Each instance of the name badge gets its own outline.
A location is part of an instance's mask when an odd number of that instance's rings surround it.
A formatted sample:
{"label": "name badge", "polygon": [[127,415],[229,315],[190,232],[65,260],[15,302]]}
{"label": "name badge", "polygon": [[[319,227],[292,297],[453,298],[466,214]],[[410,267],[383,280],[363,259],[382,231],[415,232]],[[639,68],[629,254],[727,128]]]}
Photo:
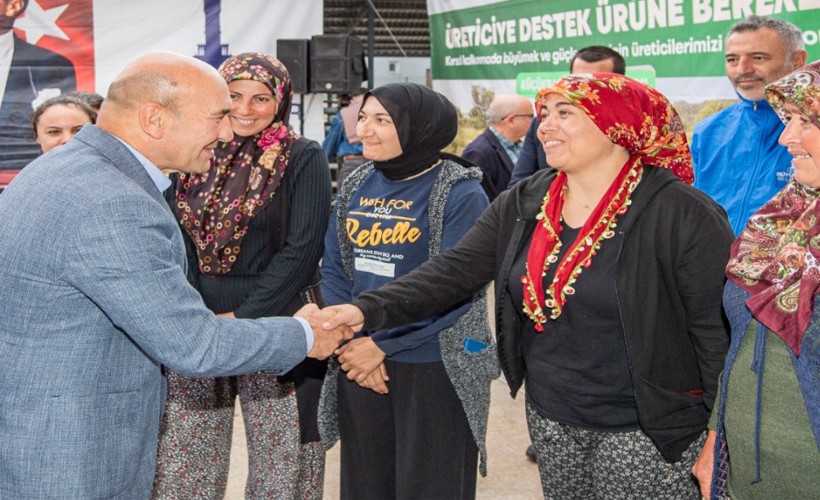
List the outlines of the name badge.
{"label": "name badge", "polygon": [[362,258],[354,258],[354,266],[355,270],[391,278],[395,277],[395,264],[383,262]]}

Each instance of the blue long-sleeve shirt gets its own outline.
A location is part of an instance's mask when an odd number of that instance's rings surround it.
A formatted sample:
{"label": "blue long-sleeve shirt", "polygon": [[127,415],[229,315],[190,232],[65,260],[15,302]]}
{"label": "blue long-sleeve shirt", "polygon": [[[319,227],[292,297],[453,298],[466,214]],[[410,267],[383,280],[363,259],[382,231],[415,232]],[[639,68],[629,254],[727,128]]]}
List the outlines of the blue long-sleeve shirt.
{"label": "blue long-sleeve shirt", "polygon": [[525,136],[524,141],[509,182],[509,187],[526,178],[539,170],[549,168],[543,148],[537,137],[537,129],[540,123],[537,117],[533,119]]}
{"label": "blue long-sleeve shirt", "polygon": [[340,163],[346,155],[361,155],[363,151],[363,145],[359,142],[355,144],[351,144],[348,140],[340,113],[337,113],[331,121],[331,125],[322,144],[322,146],[327,156],[328,160],[338,158]]}

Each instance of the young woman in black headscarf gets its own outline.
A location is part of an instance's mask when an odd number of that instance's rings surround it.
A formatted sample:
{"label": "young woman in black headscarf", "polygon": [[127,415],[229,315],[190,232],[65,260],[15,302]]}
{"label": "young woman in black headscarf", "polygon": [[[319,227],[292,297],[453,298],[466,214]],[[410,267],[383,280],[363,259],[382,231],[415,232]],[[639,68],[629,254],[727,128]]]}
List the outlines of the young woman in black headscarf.
{"label": "young woman in black headscarf", "polygon": [[[326,448],[341,437],[341,497],[354,499],[411,498],[474,498],[477,460],[480,452],[484,474],[484,438],[489,405],[489,383],[499,372],[486,314],[483,293],[436,316],[403,327],[364,332],[337,351],[337,360],[326,379],[320,411],[320,427]],[[402,275],[455,244],[489,204],[480,182],[481,172],[440,151],[452,141],[457,131],[456,108],[443,96],[419,84],[401,83],[385,85],[365,94],[357,127],[368,162],[345,178],[336,202],[336,210],[326,235],[322,270],[322,290],[327,304],[341,304]]]}

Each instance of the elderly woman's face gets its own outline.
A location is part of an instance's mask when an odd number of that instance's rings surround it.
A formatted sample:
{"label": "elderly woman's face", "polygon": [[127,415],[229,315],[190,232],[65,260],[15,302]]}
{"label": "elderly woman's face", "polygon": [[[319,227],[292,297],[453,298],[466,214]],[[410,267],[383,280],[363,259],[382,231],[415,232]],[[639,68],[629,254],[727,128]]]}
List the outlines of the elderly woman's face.
{"label": "elderly woman's face", "polygon": [[356,131],[362,142],[363,148],[363,156],[368,159],[376,161],[386,161],[395,158],[403,154],[397,129],[390,115],[380,102],[374,97],[370,96],[365,101],[359,113]]}
{"label": "elderly woman's face", "polygon": [[787,101],[784,106],[787,122],[786,127],[780,136],[779,143],[788,148],[789,153],[793,156],[792,164],[795,170],[794,176],[797,181],[814,188],[820,188],[820,128],[813,124],[801,110]]}
{"label": "elderly woman's face", "polygon": [[602,158],[606,158],[622,149],[610,141],[583,111],[558,94],[551,94],[546,97],[546,102],[541,109],[541,122],[537,131],[538,137],[543,146],[549,165],[558,170],[570,173],[586,168],[594,168]]}

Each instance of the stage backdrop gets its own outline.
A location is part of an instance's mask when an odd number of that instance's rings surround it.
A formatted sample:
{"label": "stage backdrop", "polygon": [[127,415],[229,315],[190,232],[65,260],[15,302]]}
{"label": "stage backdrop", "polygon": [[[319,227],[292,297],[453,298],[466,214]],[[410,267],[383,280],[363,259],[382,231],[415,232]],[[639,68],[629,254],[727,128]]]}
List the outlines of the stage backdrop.
{"label": "stage backdrop", "polygon": [[[74,66],[77,90],[95,91],[104,95],[113,79],[129,60],[141,53],[153,50],[165,50],[201,57],[216,65],[227,55],[247,51],[262,51],[275,55],[277,38],[305,39],[322,32],[322,1],[294,2],[290,0],[140,0],[29,0],[27,10],[14,21],[15,54],[27,49],[39,54],[63,56]],[[10,74],[24,73],[29,76],[19,85],[9,77],[7,86],[0,80],[0,104],[0,117],[4,118],[0,126],[0,169],[21,169],[39,150],[30,134],[29,122],[32,105],[54,94],[73,89],[73,78],[67,77],[58,83],[38,85],[30,76],[36,63],[28,61],[17,65],[13,59]],[[306,135],[311,128],[316,128],[321,139],[322,106],[321,97],[310,95],[305,110],[308,120]],[[17,108],[7,101],[18,89]],[[310,124],[311,111],[317,112],[314,126]],[[4,78],[4,71],[0,71],[0,78]]]}
{"label": "stage backdrop", "polygon": [[718,99],[737,99],[725,75],[723,58],[726,33],[732,24],[752,14],[773,16],[790,21],[802,29],[810,61],[820,59],[820,0],[428,0],[431,47],[431,64],[434,87],[454,100],[464,112],[477,104],[472,97],[486,91],[501,93],[518,93],[528,97],[569,71],[569,61],[576,50],[588,45],[607,45],[617,50],[626,58],[629,75],[655,86],[677,103],[698,103]]}

